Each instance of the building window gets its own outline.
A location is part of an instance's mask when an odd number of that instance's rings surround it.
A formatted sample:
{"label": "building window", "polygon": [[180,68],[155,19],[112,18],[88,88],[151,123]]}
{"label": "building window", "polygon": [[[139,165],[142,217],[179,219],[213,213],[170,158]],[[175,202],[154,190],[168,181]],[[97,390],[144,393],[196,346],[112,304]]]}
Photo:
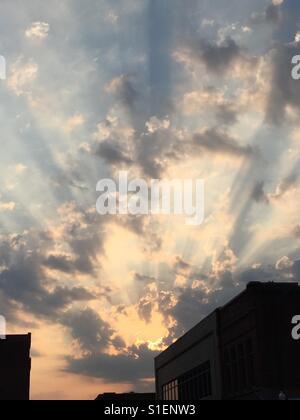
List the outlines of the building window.
{"label": "building window", "polygon": [[179,392],[178,391],[178,381],[176,380],[174,380],[163,387],[163,397],[164,401],[178,401]]}
{"label": "building window", "polygon": [[163,399],[166,401],[194,401],[201,400],[208,397],[212,395],[212,390],[211,369],[210,362],[207,362],[183,375],[177,379],[167,384],[163,388]]}
{"label": "building window", "polygon": [[255,385],[254,366],[254,356],[253,343],[251,339],[247,339],[249,340],[241,342],[229,347],[225,350],[223,355],[224,377],[224,392],[226,396],[233,396],[243,394],[252,391]]}

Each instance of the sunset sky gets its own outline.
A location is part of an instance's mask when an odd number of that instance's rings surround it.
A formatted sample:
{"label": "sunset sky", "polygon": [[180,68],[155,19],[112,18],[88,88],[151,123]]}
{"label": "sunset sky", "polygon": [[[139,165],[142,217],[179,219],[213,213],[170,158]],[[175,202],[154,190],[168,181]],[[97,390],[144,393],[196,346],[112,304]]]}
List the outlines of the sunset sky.
{"label": "sunset sky", "polygon": [[[1,0],[0,31],[0,52],[7,60],[7,80],[0,82],[0,180],[0,315],[6,316],[9,334],[33,332],[31,398],[36,399],[93,399],[101,392],[154,391],[153,358],[162,350],[216,308],[243,289],[249,281],[300,281],[300,82],[291,78],[291,58],[300,52],[300,0],[211,0]],[[186,226],[184,216],[101,216],[96,212],[97,182],[103,178],[115,178],[120,170],[128,170],[132,176],[147,179],[203,179],[205,183],[205,223],[201,226]]]}

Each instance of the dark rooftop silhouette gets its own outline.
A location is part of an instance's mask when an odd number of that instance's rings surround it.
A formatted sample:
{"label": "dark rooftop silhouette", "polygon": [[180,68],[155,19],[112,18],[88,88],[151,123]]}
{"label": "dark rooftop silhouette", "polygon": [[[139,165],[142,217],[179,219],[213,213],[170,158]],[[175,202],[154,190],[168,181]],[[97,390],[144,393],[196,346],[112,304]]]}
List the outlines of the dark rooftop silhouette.
{"label": "dark rooftop silhouette", "polygon": [[4,339],[0,339],[0,400],[29,400],[30,396],[30,382],[31,360],[30,356],[31,340],[31,334],[26,335],[9,335]]}

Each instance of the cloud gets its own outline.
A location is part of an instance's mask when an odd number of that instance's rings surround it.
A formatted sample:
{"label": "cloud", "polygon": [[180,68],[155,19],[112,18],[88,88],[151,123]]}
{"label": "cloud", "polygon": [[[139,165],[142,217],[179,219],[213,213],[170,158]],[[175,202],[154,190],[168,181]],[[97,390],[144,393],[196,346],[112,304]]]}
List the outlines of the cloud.
{"label": "cloud", "polygon": [[18,261],[8,264],[8,267],[3,270],[0,275],[0,288],[7,299],[12,301],[17,302],[23,306],[24,310],[32,314],[49,318],[53,320],[57,318],[61,310],[65,309],[75,302],[94,300],[94,296],[84,288],[70,287],[72,288],[55,286],[48,290],[49,285],[39,263],[39,257],[36,255],[27,256],[22,254],[18,256]]}
{"label": "cloud", "polygon": [[227,70],[236,60],[240,58],[241,54],[241,49],[232,38],[228,38],[218,45],[211,43],[207,41],[202,41],[199,46],[199,50],[197,51],[196,45],[194,50],[195,54],[200,60],[204,62],[208,69],[213,72],[221,73]]}
{"label": "cloud", "polygon": [[268,123],[278,125],[282,124],[287,120],[289,107],[299,114],[300,108],[300,84],[292,78],[291,73],[292,68],[291,61],[293,56],[299,54],[298,45],[293,43],[284,45],[278,44],[270,53],[271,64],[270,71],[270,91],[268,97],[266,111],[266,119]]}
{"label": "cloud", "polygon": [[153,362],[158,353],[150,350],[145,344],[139,347],[135,346],[130,347],[126,353],[118,355],[111,355],[104,353],[94,353],[85,357],[76,359],[76,358],[67,357],[68,364],[67,371],[78,374],[101,379],[106,382],[111,383],[132,383],[138,386],[139,382],[149,378],[153,378]]}
{"label": "cloud", "polygon": [[26,61],[25,62],[23,58],[19,58],[11,67],[10,76],[7,82],[9,88],[14,91],[17,96],[20,96],[30,92],[31,84],[37,79],[39,67],[33,60]]}
{"label": "cloud", "polygon": [[134,273],[134,280],[137,282],[144,284],[151,283],[155,283],[156,281],[156,279],[154,277],[142,275],[138,273]]}
{"label": "cloud", "polygon": [[0,211],[12,211],[16,209],[16,203],[12,202],[1,202],[0,200]]}
{"label": "cloud", "polygon": [[135,234],[139,238],[143,238],[143,251],[146,253],[153,253],[157,252],[161,249],[163,241],[160,230],[159,226],[153,224],[151,218],[144,216],[133,216],[130,215],[126,216],[122,216],[117,219],[118,224],[124,228]]}
{"label": "cloud", "polygon": [[235,40],[230,37],[226,37],[226,38],[216,43],[211,42],[205,39],[196,40],[192,40],[186,43],[174,53],[174,58],[178,61],[184,63],[188,68],[193,69],[197,64],[204,65],[209,72],[218,76],[226,74],[229,70],[234,68],[236,65],[240,65],[244,64],[249,67],[252,66],[251,62],[246,57],[242,48],[237,44]]}
{"label": "cloud", "polygon": [[[174,289],[172,293],[176,295],[176,304],[167,309],[167,314],[172,316],[176,322],[176,326],[170,329],[170,335],[177,337],[181,335],[198,323],[211,312],[227,302],[243,290],[249,282],[289,282],[294,281],[298,282],[300,278],[299,262],[293,261],[289,258],[285,256],[278,260],[274,266],[260,265],[256,267],[244,268],[242,271],[235,268],[231,268],[227,265],[223,266],[222,270],[215,272],[213,270],[206,274],[204,282],[199,282],[192,287],[189,281],[185,287]],[[191,273],[187,274],[190,278]]]}
{"label": "cloud", "polygon": [[283,271],[287,269],[291,269],[294,265],[294,262],[290,260],[290,258],[286,256],[283,256],[276,264],[276,269],[280,271]]}
{"label": "cloud", "polygon": [[44,22],[35,22],[26,30],[25,35],[27,38],[32,39],[43,40],[47,38],[49,34],[50,29],[50,25],[48,23]]}
{"label": "cloud", "polygon": [[264,187],[265,189],[265,182],[263,181],[258,181],[255,185],[253,189],[252,196],[253,200],[257,202],[257,203],[261,203],[260,202],[268,204],[269,203],[269,199],[265,192]]}
{"label": "cloud", "polygon": [[254,152],[251,146],[244,146],[239,144],[235,139],[231,137],[225,132],[218,129],[212,128],[214,129],[205,129],[201,132],[194,135],[193,139],[193,143],[196,153],[200,152],[203,153],[207,152],[212,153],[226,154],[234,156],[243,157],[249,157],[253,156]]}
{"label": "cloud", "polygon": [[[96,261],[98,254],[101,250],[102,239],[100,231],[95,230],[95,225],[99,226],[99,222],[94,218],[93,213],[80,211],[76,207],[69,204],[59,208],[60,220],[59,229],[51,231],[28,231],[20,235],[9,235],[1,237],[0,256],[0,289],[8,301],[18,303],[26,312],[57,321],[62,312],[77,302],[89,302],[96,298],[95,293],[84,287],[69,285],[60,285],[54,276],[52,270],[72,275],[77,272],[91,276],[95,274],[95,264],[99,269],[99,265]],[[54,254],[53,250],[57,241],[63,237],[71,252],[67,257],[63,254]]]}
{"label": "cloud", "polygon": [[69,257],[71,256],[59,255],[51,255],[47,257],[43,263],[43,265],[49,269],[71,274],[76,272],[76,261],[72,260],[73,259]]}
{"label": "cloud", "polygon": [[122,146],[116,142],[109,140],[102,142],[96,146],[95,154],[100,157],[104,159],[107,163],[112,165],[125,164],[129,165],[133,163],[133,161],[129,158],[131,157],[126,156],[126,152],[122,150]]}
{"label": "cloud", "polygon": [[183,157],[180,138],[181,133],[171,127],[170,122],[166,119],[161,120],[156,117],[153,117],[146,123],[147,131],[138,138],[136,142],[136,162],[142,169],[145,175],[153,179],[159,179],[168,167],[170,163],[175,162]]}
{"label": "cloud", "polygon": [[112,10],[109,10],[105,17],[105,20],[110,23],[114,25],[117,24],[119,20],[119,16],[116,11],[111,9]]}
{"label": "cloud", "polygon": [[131,110],[133,109],[138,98],[138,94],[129,76],[127,75],[122,75],[110,81],[105,87],[105,92],[115,95],[116,98],[121,101],[122,104],[127,108]]}
{"label": "cloud", "polygon": [[298,239],[300,239],[300,225],[298,225],[294,228],[293,232],[294,236]]}
{"label": "cloud", "polygon": [[274,199],[280,199],[289,191],[293,188],[297,186],[299,178],[299,177],[298,173],[294,170],[292,170],[292,172],[279,183],[276,189],[276,190],[275,194],[271,195],[270,197]]}
{"label": "cloud", "polygon": [[216,112],[217,119],[222,123],[220,124],[228,125],[232,125],[238,122],[238,118],[239,112],[237,109],[235,104],[229,104],[231,103],[227,104],[224,104],[220,105]]}
{"label": "cloud", "polygon": [[238,122],[239,115],[244,112],[244,104],[240,103],[239,98],[226,98],[226,92],[220,89],[217,89],[211,86],[209,86],[202,89],[185,93],[182,99],[179,103],[179,107],[185,115],[192,116],[201,115],[207,113],[214,113],[219,124],[224,125],[233,125]]}
{"label": "cloud", "polygon": [[142,298],[138,304],[138,312],[140,319],[144,320],[145,322],[149,324],[151,321],[153,305],[152,301],[146,298]]}
{"label": "cloud", "polygon": [[111,342],[114,331],[109,325],[109,324],[102,320],[100,316],[93,310],[89,308],[80,311],[74,310],[69,311],[62,316],[60,320],[61,323],[69,328],[73,339],[77,341],[83,350],[91,353],[105,350]]}
{"label": "cloud", "polygon": [[160,130],[169,129],[170,127],[170,120],[167,119],[161,120],[158,118],[154,116],[155,117],[151,117],[149,121],[146,123],[146,127],[149,133],[153,134],[154,133]]}
{"label": "cloud", "polygon": [[67,133],[71,133],[76,129],[83,126],[86,120],[85,120],[84,116],[78,113],[68,119],[66,125],[65,129]]}
{"label": "cloud", "polygon": [[263,12],[255,13],[251,16],[251,23],[254,24],[279,24],[283,16],[281,5],[284,2],[276,0],[271,4],[269,4]]}
{"label": "cloud", "polygon": [[72,252],[72,259],[74,263],[74,270],[91,275],[95,275],[95,269],[98,269],[100,265],[98,259],[103,249],[104,231],[102,224],[102,221],[97,214],[95,209],[91,209],[85,210],[78,206],[72,201],[61,206],[58,210],[58,215],[61,226],[61,234]]}

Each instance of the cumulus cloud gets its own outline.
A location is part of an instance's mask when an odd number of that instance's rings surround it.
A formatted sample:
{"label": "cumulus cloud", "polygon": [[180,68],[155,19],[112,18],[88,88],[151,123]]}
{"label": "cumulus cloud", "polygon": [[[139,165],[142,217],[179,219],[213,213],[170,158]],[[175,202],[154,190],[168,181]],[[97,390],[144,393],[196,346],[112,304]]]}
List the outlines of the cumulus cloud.
{"label": "cumulus cloud", "polygon": [[217,89],[211,86],[207,86],[200,90],[185,93],[179,104],[179,106],[186,115],[191,116],[201,115],[205,113],[214,113],[218,122],[222,125],[232,125],[238,122],[239,117],[242,112],[244,112],[244,105],[240,102],[238,98],[226,98],[226,92],[220,89]]}
{"label": "cumulus cloud", "polygon": [[126,75],[122,75],[117,77],[109,82],[105,87],[105,92],[115,95],[116,98],[121,101],[122,104],[127,108],[132,110],[138,98],[138,94],[131,80],[130,76]]}
{"label": "cumulus cloud", "polygon": [[271,195],[272,198],[277,199],[281,199],[287,192],[296,187],[298,183],[299,177],[298,173],[294,170],[291,173],[285,177],[277,186],[275,194]]}
{"label": "cumulus cloud", "polygon": [[242,270],[233,269],[226,265],[217,274],[213,270],[206,274],[205,282],[199,282],[196,286],[191,287],[189,282],[186,286],[174,290],[172,293],[176,295],[176,304],[169,308],[167,312],[176,320],[176,326],[170,329],[170,334],[177,337],[185,332],[201,321],[203,317],[227,302],[243,290],[249,282],[299,282],[300,276],[299,263],[285,256],[280,259],[274,266],[261,265]]}
{"label": "cumulus cloud", "polygon": [[[72,341],[72,357],[64,347],[66,371],[121,384],[134,383],[139,390],[146,378],[153,378],[153,347],[138,336],[132,338],[125,327],[137,321],[150,334],[161,321],[163,330],[156,339],[168,345],[213,310],[241,291],[249,281],[300,281],[300,264],[297,260],[299,231],[296,214],[287,221],[279,213],[299,180],[294,169],[279,181],[274,193],[270,193],[271,187],[291,163],[284,155],[294,156],[296,151],[283,155],[289,141],[289,134],[283,124],[292,114],[295,122],[299,109],[298,88],[290,78],[290,59],[297,51],[297,44],[291,43],[298,29],[293,25],[290,39],[284,30],[273,32],[278,42],[274,45],[271,33],[282,21],[281,1],[275,0],[266,7],[252,1],[240,8],[219,8],[217,13],[208,2],[201,10],[201,25],[193,25],[199,13],[199,2],[170,1],[162,9],[160,1],[151,1],[146,8],[138,2],[129,2],[128,10],[104,8],[98,2],[95,8],[71,2],[67,13],[57,18],[45,8],[44,21],[36,22],[28,27],[28,13],[22,13],[6,26],[15,28],[22,19],[19,35],[27,26],[24,56],[10,66],[8,85],[1,92],[7,105],[8,125],[3,128],[3,139],[9,139],[2,158],[2,168],[9,166],[20,182],[30,175],[30,190],[17,187],[1,198],[1,232],[14,231],[20,234],[2,235],[0,243],[0,308],[16,326],[19,313],[42,324],[46,320],[62,329]],[[95,183],[105,172],[110,174],[123,166],[145,177],[160,178],[171,172],[202,174],[210,185],[208,221],[201,230],[193,231],[171,224],[155,223],[146,217],[119,217],[106,223],[93,211]],[[128,235],[134,246],[118,260],[119,239],[106,234],[116,229],[124,234],[124,228],[135,235]],[[276,241],[276,247],[262,239],[267,225],[271,231],[275,227],[289,237]],[[223,155],[230,156],[241,170],[237,173],[219,164]],[[283,126],[278,139],[269,126],[262,125],[264,112],[269,123]],[[7,47],[17,45],[19,39],[9,30],[4,42]],[[47,49],[39,49],[38,65],[31,57],[36,48],[46,41]],[[48,15],[61,38],[51,37]],[[275,220],[271,214],[272,204],[279,208]],[[251,19],[250,14],[255,5],[261,10]],[[255,212],[250,212],[254,203],[269,203],[269,207],[255,205]],[[148,31],[145,38],[145,25],[135,25],[146,18]],[[74,24],[65,26],[66,16],[71,16]],[[257,144],[263,159],[256,159]],[[30,108],[21,96],[30,97]],[[100,86],[104,86],[104,95],[99,99]],[[4,175],[4,189],[10,180]],[[184,243],[184,255],[177,255]],[[11,115],[16,116],[15,124],[11,124]],[[116,45],[116,30],[121,34]],[[45,201],[45,184],[49,187]]]}
{"label": "cumulus cloud", "polygon": [[[93,276],[95,265],[97,265],[96,257],[101,248],[101,231],[95,231],[95,227],[98,223],[91,212],[84,212],[72,205],[67,205],[60,208],[60,225],[58,230],[54,228],[47,231],[28,231],[20,235],[9,235],[1,237],[0,257],[0,289],[8,301],[17,302],[28,313],[46,317],[57,321],[62,312],[76,302],[88,302],[95,299],[99,294],[80,286],[59,284],[54,274],[58,272],[70,275],[80,273]],[[69,248],[69,255],[54,253],[57,242],[63,239]]]}
{"label": "cumulus cloud", "polygon": [[294,266],[294,262],[290,260],[290,258],[286,256],[283,256],[276,264],[276,269],[280,271],[287,270],[285,269],[290,269]]}
{"label": "cumulus cloud", "polygon": [[197,66],[199,65],[203,66],[212,74],[219,76],[226,75],[230,70],[232,71],[231,76],[234,74],[243,79],[257,64],[257,59],[254,57],[248,57],[246,53],[242,47],[238,45],[236,41],[230,37],[224,37],[226,38],[214,43],[207,40],[206,39],[194,40],[187,42],[174,53],[174,58],[178,61],[183,63],[187,68],[193,72],[197,71]]}
{"label": "cumulus cloud", "polygon": [[153,306],[152,301],[146,298],[142,298],[138,304],[138,313],[140,317],[140,319],[144,320],[146,323],[150,323],[151,321],[152,312]]}
{"label": "cumulus cloud", "polygon": [[43,22],[35,22],[26,30],[25,35],[27,38],[32,39],[43,40],[48,37],[50,29],[50,27],[49,23]]}
{"label": "cumulus cloud", "polygon": [[17,302],[23,307],[25,311],[54,320],[58,317],[60,312],[75,302],[86,302],[95,299],[92,293],[81,287],[63,287],[50,283],[42,269],[40,258],[38,254],[21,249],[17,250],[12,248],[12,242],[7,241],[3,244],[2,249],[5,247],[6,254],[3,262],[6,268],[1,271],[0,278],[0,287],[5,297],[10,301]]}
{"label": "cumulus cloud", "polygon": [[15,92],[19,96],[23,95],[27,93],[30,93],[30,89],[32,84],[36,79],[38,75],[38,71],[39,69],[37,64],[33,61],[26,61],[20,57],[12,66],[10,72],[10,76],[7,82],[9,88]]}
{"label": "cumulus cloud", "polygon": [[1,202],[0,200],[0,211],[11,211],[15,210],[16,206],[16,203],[12,202]]}

